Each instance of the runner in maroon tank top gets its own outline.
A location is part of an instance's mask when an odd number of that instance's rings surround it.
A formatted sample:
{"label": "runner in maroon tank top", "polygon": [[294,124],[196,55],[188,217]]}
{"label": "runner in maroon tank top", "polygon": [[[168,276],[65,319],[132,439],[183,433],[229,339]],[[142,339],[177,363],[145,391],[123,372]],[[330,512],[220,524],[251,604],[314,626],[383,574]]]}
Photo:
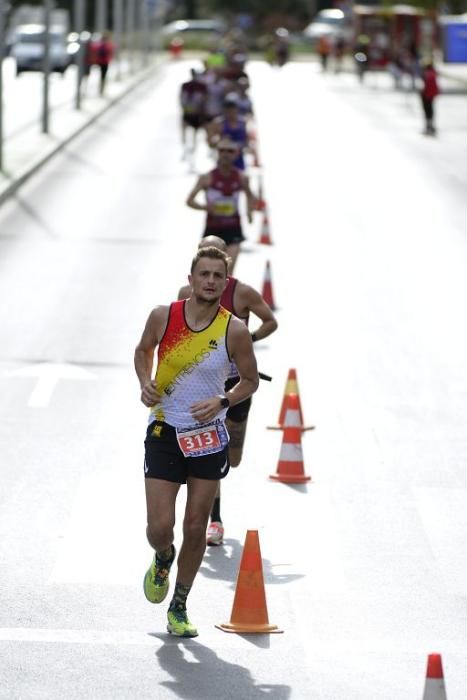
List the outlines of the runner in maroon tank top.
{"label": "runner in maroon tank top", "polygon": [[[229,275],[227,279],[227,284],[219,303],[238,318],[248,325],[250,313],[258,317],[262,324],[251,334],[254,342],[265,338],[273,333],[277,328],[277,322],[272,311],[259,293],[250,286]],[[247,400],[228,409],[226,419],[226,425],[230,436],[229,449],[229,456],[230,466],[237,467],[241,462],[251,399]],[[207,537],[207,544],[212,545],[219,545],[223,543],[224,529],[220,513],[220,482],[211,514]],[[227,244],[219,237],[210,235],[201,240],[199,247],[213,246],[225,251]],[[225,385],[226,392],[239,382],[238,372],[233,362],[231,373]],[[180,289],[177,299],[187,299],[191,293],[191,287],[187,285]]]}
{"label": "runner in maroon tank top", "polygon": [[[213,235],[222,239],[227,247],[227,253],[232,260],[232,270],[238,255],[241,241],[245,240],[242,230],[239,207],[239,199],[242,192],[247,196],[247,218],[251,223],[253,211],[257,205],[257,199],[250,189],[248,178],[241,171],[234,167],[233,163],[238,151],[237,147],[233,142],[223,139],[218,143],[218,160],[217,167],[212,171],[199,177],[197,182],[187,198],[186,204],[191,208],[208,212],[203,237]],[[200,202],[196,199],[202,190],[205,194],[205,202]]]}

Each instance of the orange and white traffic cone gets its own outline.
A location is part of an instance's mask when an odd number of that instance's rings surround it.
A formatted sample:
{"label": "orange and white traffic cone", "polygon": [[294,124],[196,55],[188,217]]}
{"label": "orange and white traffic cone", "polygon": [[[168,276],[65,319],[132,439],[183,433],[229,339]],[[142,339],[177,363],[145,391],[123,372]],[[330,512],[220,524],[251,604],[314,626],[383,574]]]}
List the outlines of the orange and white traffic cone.
{"label": "orange and white traffic cone", "polygon": [[276,310],[276,306],[274,300],[272,288],[271,271],[270,262],[267,260],[262,290],[262,296],[264,301],[269,305],[272,310]]}
{"label": "orange and white traffic cone", "polygon": [[298,401],[298,408],[300,419],[300,424],[304,425],[303,413],[301,407],[296,369],[289,369],[288,375],[278,421],[279,426],[283,427],[285,422],[285,416],[287,409],[287,397],[292,394],[296,394]]}
{"label": "orange and white traffic cone", "polygon": [[263,194],[262,178],[259,175],[258,184],[258,189],[257,200],[256,209],[259,211],[264,211],[266,206],[266,203]]}
{"label": "orange and white traffic cone", "polygon": [[290,484],[304,483],[311,480],[311,477],[306,475],[304,471],[303,453],[301,443],[301,429],[296,427],[285,427],[283,433],[283,437],[276,474],[270,475],[270,479],[284,483],[292,483]]}
{"label": "orange and white traffic cone", "polygon": [[304,426],[302,422],[303,418],[301,409],[300,400],[298,394],[292,393],[288,394],[285,394],[283,403],[285,410],[285,416],[283,420],[283,423],[276,426],[267,426],[268,429],[273,430],[282,430],[288,427],[292,427],[299,428],[302,432],[315,429],[315,426]]}
{"label": "orange and white traffic cone", "polygon": [[225,632],[245,634],[250,633],[258,634],[265,633],[278,633],[283,632],[277,626],[269,623],[264,584],[262,562],[258,532],[257,530],[248,530],[246,536],[240,567],[237,580],[236,589],[230,622],[221,624],[215,626]]}
{"label": "orange and white traffic cone", "polygon": [[442,663],[441,654],[433,653],[428,656],[426,677],[423,700],[447,700]]}
{"label": "orange and white traffic cone", "polygon": [[270,235],[269,219],[266,207],[264,206],[263,220],[260,233],[260,237],[258,243],[262,244],[271,245],[272,241]]}

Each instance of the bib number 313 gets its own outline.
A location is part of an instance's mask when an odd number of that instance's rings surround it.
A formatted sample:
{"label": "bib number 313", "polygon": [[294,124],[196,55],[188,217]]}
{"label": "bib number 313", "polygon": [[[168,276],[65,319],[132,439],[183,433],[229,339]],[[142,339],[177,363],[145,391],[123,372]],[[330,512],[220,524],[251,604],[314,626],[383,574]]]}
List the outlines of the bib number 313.
{"label": "bib number 313", "polygon": [[221,451],[228,444],[229,436],[223,421],[219,421],[198,427],[181,428],[177,428],[177,438],[179,446],[185,457],[196,457],[210,454]]}

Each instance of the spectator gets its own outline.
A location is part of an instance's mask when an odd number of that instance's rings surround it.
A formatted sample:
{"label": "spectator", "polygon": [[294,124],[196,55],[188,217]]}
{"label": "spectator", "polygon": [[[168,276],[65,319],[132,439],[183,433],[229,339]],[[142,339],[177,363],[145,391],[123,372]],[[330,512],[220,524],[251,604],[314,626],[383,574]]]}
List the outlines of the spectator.
{"label": "spectator", "polygon": [[318,53],[320,57],[321,65],[323,71],[327,71],[328,59],[331,52],[332,48],[330,40],[325,34],[319,37],[317,49]]}
{"label": "spectator", "polygon": [[114,46],[109,32],[104,32],[95,47],[95,63],[99,66],[100,72],[100,78],[99,91],[102,96],[104,93],[107,74],[109,66],[114,54]]}
{"label": "spectator", "polygon": [[430,58],[422,66],[422,71],[421,75],[422,81],[421,97],[424,115],[425,117],[425,135],[435,135],[436,131],[434,124],[434,99],[439,95],[439,90],[436,71]]}

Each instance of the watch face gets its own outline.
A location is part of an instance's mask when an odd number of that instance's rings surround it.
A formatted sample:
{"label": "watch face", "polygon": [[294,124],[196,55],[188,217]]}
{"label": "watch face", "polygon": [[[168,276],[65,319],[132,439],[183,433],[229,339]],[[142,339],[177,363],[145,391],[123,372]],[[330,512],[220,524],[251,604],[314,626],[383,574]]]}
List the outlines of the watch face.
{"label": "watch face", "polygon": [[221,400],[221,406],[224,408],[229,408],[230,406],[229,401],[227,397],[222,397]]}

